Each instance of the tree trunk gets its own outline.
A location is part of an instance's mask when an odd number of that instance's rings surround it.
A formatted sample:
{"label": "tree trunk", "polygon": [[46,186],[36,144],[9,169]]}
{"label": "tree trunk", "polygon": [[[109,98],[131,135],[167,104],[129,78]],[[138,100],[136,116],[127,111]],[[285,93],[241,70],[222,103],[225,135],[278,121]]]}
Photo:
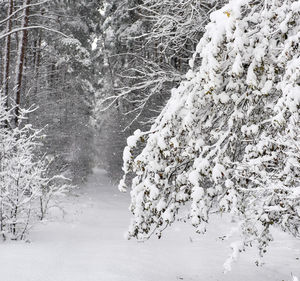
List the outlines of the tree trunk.
{"label": "tree trunk", "polygon": [[[5,104],[7,110],[8,106],[8,99],[9,89],[9,85],[10,57],[10,55],[11,35],[10,34],[6,37],[5,44],[4,54],[3,71],[3,94],[6,100]],[[9,3],[7,14],[8,18],[13,12],[13,0],[10,0]],[[6,32],[8,33],[11,31],[12,27],[12,21],[10,18],[7,22],[6,27]]]}
{"label": "tree trunk", "polygon": [[[17,55],[17,59],[15,77],[16,80],[15,85],[15,91],[16,95],[15,96],[16,100],[15,118],[15,122],[16,126],[18,126],[19,120],[21,95],[21,87],[22,83],[23,69],[25,58],[25,53],[27,44],[27,40],[28,32],[25,28],[29,25],[28,24],[29,6],[23,10],[22,22],[21,27],[23,29],[21,32],[21,36],[19,40]],[[30,4],[30,0],[25,0],[24,5],[26,6]]]}
{"label": "tree trunk", "polygon": [[34,92],[37,97],[38,92],[39,76],[39,71],[41,56],[41,47],[42,37],[40,29],[38,32],[37,40],[36,38],[35,44],[34,63],[34,73],[35,87]]}

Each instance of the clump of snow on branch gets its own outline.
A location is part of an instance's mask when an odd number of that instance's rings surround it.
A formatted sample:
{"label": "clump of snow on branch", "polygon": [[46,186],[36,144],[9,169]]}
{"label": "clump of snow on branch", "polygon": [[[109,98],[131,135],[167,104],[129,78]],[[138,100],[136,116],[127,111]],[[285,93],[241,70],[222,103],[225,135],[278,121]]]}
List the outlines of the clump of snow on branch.
{"label": "clump of snow on branch", "polygon": [[[205,232],[211,212],[229,212],[241,219],[242,246],[257,244],[261,254],[265,253],[268,243],[273,240],[269,227],[275,226],[299,238],[300,222],[300,121],[299,117],[300,105],[300,66],[299,43],[300,36],[299,1],[291,0],[258,1],[242,0],[232,0],[221,9],[211,14],[211,19],[190,63],[191,68],[186,78],[177,89],[173,89],[170,100],[149,131],[142,136],[146,139],[146,146],[138,156],[134,157],[131,150],[136,144],[134,137],[125,149],[124,166],[125,175],[120,186],[125,189],[126,174],[133,173],[130,209],[134,216],[129,231],[129,236],[147,240],[154,233],[160,237],[163,230],[175,221],[179,210],[182,205],[189,203],[191,207],[188,217],[199,233]],[[194,69],[195,61],[200,59],[200,66]]]}

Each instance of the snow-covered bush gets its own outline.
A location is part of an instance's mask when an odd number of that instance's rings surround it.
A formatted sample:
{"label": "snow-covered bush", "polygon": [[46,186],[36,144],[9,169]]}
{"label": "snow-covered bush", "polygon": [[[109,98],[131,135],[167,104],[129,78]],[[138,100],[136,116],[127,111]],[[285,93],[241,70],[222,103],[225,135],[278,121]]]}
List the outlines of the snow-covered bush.
{"label": "snow-covered bush", "polygon": [[[124,177],[120,184],[120,190],[126,188],[126,175],[133,172],[131,210],[134,216],[129,232],[129,236],[147,240],[154,232],[159,236],[166,227],[174,222],[181,206],[190,202],[190,209],[188,217],[199,233],[205,232],[211,212],[221,213],[228,212],[241,219],[242,247],[257,242],[261,253],[265,252],[265,248],[272,239],[269,226],[276,226],[299,238],[300,216],[300,56],[299,50],[300,28],[300,2],[295,0],[254,1],[250,0],[232,0],[221,9],[211,14],[211,19],[190,63],[191,69],[186,75],[186,79],[177,89],[173,89],[171,98],[149,132],[138,132],[130,138],[124,152]],[[133,150],[138,140],[146,142],[146,146],[140,155],[133,157]],[[193,70],[195,60],[199,60],[200,66]]]}
{"label": "snow-covered bush", "polygon": [[[39,130],[34,130],[30,124],[24,125],[21,123],[16,127],[11,126],[13,119],[12,111],[6,110],[3,97],[0,100],[0,233],[3,239],[23,239],[26,235],[30,227],[37,221],[44,217],[49,206],[50,199],[57,195],[61,195],[66,191],[67,185],[63,182],[57,182],[57,177],[51,178],[47,177],[47,162],[45,158],[37,155],[42,135]],[[23,111],[20,120],[24,119],[25,110]]]}

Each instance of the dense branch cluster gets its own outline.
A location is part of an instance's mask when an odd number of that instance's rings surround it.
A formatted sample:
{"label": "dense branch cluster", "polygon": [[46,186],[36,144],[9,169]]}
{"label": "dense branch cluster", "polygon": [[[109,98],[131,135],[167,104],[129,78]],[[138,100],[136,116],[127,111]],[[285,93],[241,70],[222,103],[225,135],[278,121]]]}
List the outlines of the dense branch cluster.
{"label": "dense branch cluster", "polygon": [[51,177],[48,170],[49,162],[45,157],[38,156],[37,152],[40,147],[43,136],[40,131],[33,128],[28,124],[23,126],[22,121],[25,117],[26,111],[22,110],[20,113],[20,126],[13,128],[10,127],[14,118],[13,110],[6,110],[4,99],[1,97],[0,104],[0,234],[3,239],[12,239],[17,240],[25,238],[28,231],[36,221],[43,219],[50,208],[56,205],[54,198],[64,195],[70,187],[65,178],[58,176]]}

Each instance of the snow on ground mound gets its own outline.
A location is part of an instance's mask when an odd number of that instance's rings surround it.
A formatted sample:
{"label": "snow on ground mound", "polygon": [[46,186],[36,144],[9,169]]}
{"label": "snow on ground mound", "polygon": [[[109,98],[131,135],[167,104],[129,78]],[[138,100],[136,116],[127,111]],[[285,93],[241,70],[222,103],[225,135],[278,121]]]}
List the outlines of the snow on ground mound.
{"label": "snow on ground mound", "polygon": [[129,201],[128,195],[119,193],[117,189],[111,186],[103,171],[95,170],[88,183],[79,190],[80,196],[71,196],[66,203],[66,215],[57,222],[50,222],[38,226],[32,230],[31,243],[18,242],[0,244],[0,281],[156,281],[174,281],[178,280],[201,281],[251,281],[255,280],[268,281],[280,280],[288,281],[292,279],[292,274],[300,277],[300,242],[284,234],[276,234],[277,238],[264,258],[265,264],[262,268],[255,265],[256,252],[250,249],[247,253],[241,254],[239,259],[232,265],[232,271],[223,275],[223,265],[230,253],[230,246],[234,241],[234,237],[222,242],[220,238],[230,230],[230,223],[225,220],[215,219],[210,226],[208,233],[203,236],[195,234],[191,226],[179,223],[170,228],[160,240],[154,237],[145,243],[138,243],[133,240],[128,241],[123,238],[131,218],[128,211]]}

